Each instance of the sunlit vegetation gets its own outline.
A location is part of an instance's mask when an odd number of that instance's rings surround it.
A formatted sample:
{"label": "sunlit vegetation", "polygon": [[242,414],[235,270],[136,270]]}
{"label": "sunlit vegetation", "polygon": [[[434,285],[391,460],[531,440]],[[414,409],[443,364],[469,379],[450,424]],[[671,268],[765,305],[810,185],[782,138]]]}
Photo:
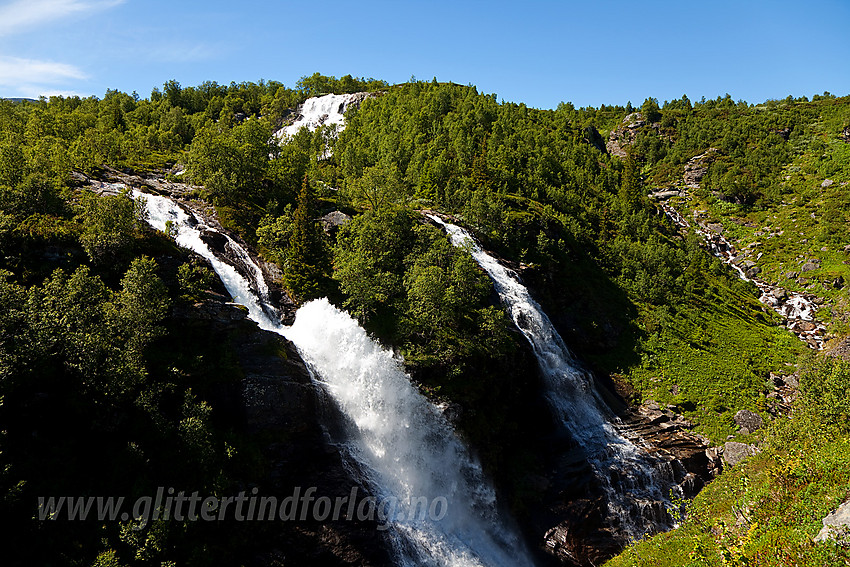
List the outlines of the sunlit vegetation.
{"label": "sunlit vegetation", "polygon": [[[460,406],[458,426],[502,486],[535,467],[520,426],[536,409],[537,371],[481,269],[420,214],[424,208],[450,214],[520,273],[578,356],[634,403],[653,400],[682,414],[716,444],[737,433],[731,415],[744,408],[769,416],[765,403],[771,373],[788,373],[805,347],[777,324],[777,316],[757,303],[757,290],[711,256],[694,235],[681,235],[646,196],[650,190],[680,185],[687,161],[714,148],[701,185],[673,204],[717,222],[758,260],[764,278],[794,290],[815,293],[828,301],[820,312],[836,335],[850,331],[847,263],[850,147],[842,135],[850,125],[850,102],[830,95],[748,104],[728,97],[702,101],[648,99],[639,107],[533,109],[460,85],[414,80],[394,87],[380,80],[312,75],[289,89],[277,81],[185,87],[171,80],[146,98],[110,90],[102,99],[70,97],[20,103],[0,100],[0,506],[3,517],[30,518],[36,494],[150,493],[155,486],[178,485],[217,494],[251,476],[243,457],[255,450],[217,416],[217,387],[240,379],[226,335],[213,346],[170,314],[205,299],[215,279],[209,269],[145,226],[140,207],[127,193],[102,197],[80,187],[81,175],[97,176],[106,168],[157,173],[195,185],[193,196],[214,205],[221,221],[281,267],[282,284],[298,302],[325,295],[357,317],[370,333],[400,353],[418,386],[435,400]],[[631,547],[616,565],[837,564],[847,551],[809,543],[819,517],[844,496],[847,483],[847,370],[843,365],[811,362],[793,418],[776,420],[764,436],[762,454],[719,478],[691,506],[682,528]],[[140,533],[117,526],[47,530],[22,520],[3,537],[41,542],[29,560],[34,563],[158,565],[166,563],[212,564],[243,536],[168,521]],[[345,131],[322,128],[279,141],[274,134],[310,95],[365,91],[379,93],[348,112]],[[606,153],[599,144],[631,112],[641,112],[644,122],[623,160]],[[322,230],[318,218],[335,209],[354,217],[336,232]],[[820,260],[801,280],[802,261]]]}

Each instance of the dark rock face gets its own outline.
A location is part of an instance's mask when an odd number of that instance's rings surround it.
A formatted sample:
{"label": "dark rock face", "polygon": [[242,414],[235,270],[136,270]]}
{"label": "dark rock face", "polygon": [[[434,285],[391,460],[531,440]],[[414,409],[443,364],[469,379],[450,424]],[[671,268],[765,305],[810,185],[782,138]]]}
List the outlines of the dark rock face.
{"label": "dark rock face", "polygon": [[[626,542],[622,540],[618,519],[611,516],[608,510],[607,499],[581,449],[575,446],[570,439],[560,436],[549,441],[546,448],[551,456],[548,474],[536,483],[543,495],[541,508],[533,510],[529,521],[531,534],[543,542],[542,549],[563,565],[598,565],[620,551]],[[690,423],[668,410],[662,410],[656,405],[648,404],[638,409],[626,411],[621,417],[620,433],[634,442],[648,446],[649,460],[655,462],[659,474],[671,474],[686,497],[693,497],[722,467],[716,452],[712,454],[707,440],[689,431]],[[643,514],[664,522],[667,513],[662,505],[643,509]]]}
{"label": "dark rock face", "polygon": [[[294,345],[277,334],[261,330],[256,324],[248,320],[241,306],[212,299],[190,307],[175,310],[173,317],[183,333],[194,333],[229,346],[235,354],[243,377],[238,384],[224,385],[218,399],[211,400],[218,419],[255,442],[260,448],[261,466],[251,473],[263,496],[273,496],[280,500],[293,494],[298,486],[302,492],[308,487],[316,487],[316,496],[328,496],[332,501],[350,495],[353,487],[357,487],[361,498],[368,494],[359,479],[353,477],[337,449],[330,441],[325,426],[340,421],[335,409],[316,388]],[[374,522],[334,521],[316,522],[309,513],[307,520],[257,522],[257,540],[250,542],[254,557],[246,558],[246,565],[279,565],[377,566],[393,564],[390,544]]]}
{"label": "dark rock face", "polygon": [[584,129],[584,140],[588,143],[597,148],[601,153],[607,153],[607,150],[605,141],[595,126],[591,125]]}
{"label": "dark rock face", "polygon": [[789,140],[792,129],[789,127],[785,127],[781,129],[773,130],[771,131],[776,134],[780,137],[785,141]]}

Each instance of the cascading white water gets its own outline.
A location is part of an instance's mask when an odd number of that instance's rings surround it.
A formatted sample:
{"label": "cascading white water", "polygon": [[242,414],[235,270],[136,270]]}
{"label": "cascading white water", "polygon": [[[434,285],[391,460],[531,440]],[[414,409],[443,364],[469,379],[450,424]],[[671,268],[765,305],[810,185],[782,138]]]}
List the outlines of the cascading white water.
{"label": "cascading white water", "polygon": [[[387,524],[394,534],[400,564],[465,567],[533,565],[519,536],[500,519],[496,506],[496,496],[476,459],[472,457],[441,412],[417,391],[395,357],[370,338],[356,321],[324,300],[312,301],[299,309],[292,328],[281,325],[268,304],[261,270],[242,247],[232,240],[228,242],[248,273],[249,280],[231,265],[218,258],[201,237],[202,231],[216,231],[196,215],[188,213],[169,198],[133,193],[146,199],[147,220],[153,227],[165,231],[168,227],[179,245],[191,249],[210,261],[235,301],[248,308],[250,316],[261,328],[279,333],[293,342],[314,373],[314,379],[334,400],[350,424],[341,452],[354,461],[379,500],[395,502],[395,512]],[[441,508],[429,508],[437,502]]]}
{"label": "cascading white water", "polygon": [[[785,290],[754,277],[748,277],[746,272],[738,263],[734,246],[722,235],[710,230],[696,221],[694,230],[706,243],[711,253],[724,263],[732,267],[742,280],[754,283],[760,291],[759,301],[769,306],[786,319],[786,327],[811,347],[820,350],[824,348],[825,324],[815,321],[817,306],[812,298],[796,292]],[[670,204],[660,203],[661,208],[674,224],[686,230],[692,225]],[[798,322],[808,322],[814,324],[801,327]]]}
{"label": "cascading white water", "polygon": [[301,128],[307,128],[312,131],[323,125],[337,125],[337,131],[341,131],[344,127],[344,113],[349,103],[356,98],[358,94],[329,94],[323,96],[308,98],[300,108],[300,116],[290,125],[285,127],[278,131],[277,135],[280,139],[285,135],[291,137],[298,133]]}
{"label": "cascading white water", "polygon": [[[273,317],[277,310],[267,303],[268,295],[268,288],[261,270],[242,247],[231,238],[206,224],[199,216],[189,213],[167,197],[146,194],[134,189],[132,193],[135,198],[144,198],[148,224],[158,230],[169,233],[173,236],[178,245],[193,251],[209,261],[231,295],[234,301],[248,308],[250,318],[259,324],[262,329],[275,331],[280,325],[273,322],[266,310],[271,311]],[[220,234],[226,238],[228,248],[251,273],[251,281],[245,279],[234,266],[219,259],[203,239],[202,235],[205,231]]]}
{"label": "cascading white water", "polygon": [[[456,435],[442,413],[418,392],[393,355],[371,339],[355,320],[323,300],[307,303],[298,311],[294,325],[282,333],[298,347],[304,359],[320,374],[321,382],[353,424],[353,438],[347,447],[354,459],[369,471],[371,483],[383,498],[397,498],[399,503],[398,518],[393,527],[412,545],[404,552],[406,564],[467,566],[530,565],[518,537],[500,524],[495,505],[495,492],[485,478],[480,466]],[[441,520],[411,518],[410,503],[419,498],[431,503],[440,498],[446,499],[448,514]]]}
{"label": "cascading white water", "polygon": [[[669,519],[657,505],[669,503],[668,492],[674,485],[668,469],[656,466],[645,452],[622,435],[613,424],[618,421],[596,391],[592,377],[579,366],[545,313],[511,271],[481,249],[467,231],[434,215],[427,216],[445,228],[455,246],[469,249],[474,259],[490,276],[513,321],[531,344],[546,382],[546,397],[559,422],[564,425],[575,442],[581,446],[607,493],[610,512],[621,521],[624,535],[633,539],[669,526]],[[647,516],[647,510],[655,510]]]}

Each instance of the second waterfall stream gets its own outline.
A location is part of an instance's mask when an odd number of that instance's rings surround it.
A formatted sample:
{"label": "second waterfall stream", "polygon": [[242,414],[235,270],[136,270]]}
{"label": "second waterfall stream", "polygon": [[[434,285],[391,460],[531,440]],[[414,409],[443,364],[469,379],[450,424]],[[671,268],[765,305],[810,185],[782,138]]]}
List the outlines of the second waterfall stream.
{"label": "second waterfall stream", "polygon": [[566,429],[573,440],[584,452],[607,496],[609,516],[619,523],[613,527],[625,539],[638,539],[646,534],[662,530],[672,525],[666,509],[670,503],[669,492],[675,485],[669,465],[654,459],[641,448],[621,434],[614,424],[618,421],[597,392],[592,376],[577,363],[547,316],[515,274],[482,249],[465,229],[446,222],[435,214],[428,217],[443,227],[456,247],[468,248],[474,259],[490,276],[500,297],[513,321],[532,346],[543,377],[546,397],[557,421]]}
{"label": "second waterfall stream", "polygon": [[[340,451],[365,478],[366,483],[377,499],[394,499],[397,512],[387,522],[399,565],[529,567],[533,564],[519,535],[497,511],[495,492],[478,463],[441,412],[413,387],[399,360],[368,336],[356,321],[324,300],[311,301],[299,309],[292,327],[281,325],[268,298],[268,289],[258,266],[240,244],[226,236],[228,250],[239,260],[240,270],[215,255],[202,237],[205,232],[219,232],[200,217],[168,198],[134,192],[134,196],[145,198],[148,224],[173,236],[178,244],[208,259],[235,301],[248,308],[250,318],[264,329],[281,334],[293,342],[312,371],[316,383],[328,393],[346,419],[346,438],[340,441]],[[418,500],[442,503],[438,515],[410,513],[410,504]]]}

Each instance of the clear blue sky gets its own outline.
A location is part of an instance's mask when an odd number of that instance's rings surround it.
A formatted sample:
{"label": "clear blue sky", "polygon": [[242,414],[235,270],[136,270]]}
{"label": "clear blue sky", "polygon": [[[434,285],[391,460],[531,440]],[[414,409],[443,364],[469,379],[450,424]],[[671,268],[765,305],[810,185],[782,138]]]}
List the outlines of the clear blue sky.
{"label": "clear blue sky", "polygon": [[152,88],[174,78],[186,87],[210,80],[225,83],[274,79],[292,87],[300,77],[314,73],[376,77],[395,84],[415,77],[476,85],[480,91],[539,108],[553,108],[562,100],[581,105],[640,103],[650,95],[662,102],[686,94],[693,100],[729,95],[750,102],[820,93],[850,94],[850,0],[767,1],[719,0],[708,2],[646,0],[528,1],[524,2],[324,0],[320,2],[235,0],[0,0],[0,97],[72,94],[101,96],[110,88],[149,96]]}

